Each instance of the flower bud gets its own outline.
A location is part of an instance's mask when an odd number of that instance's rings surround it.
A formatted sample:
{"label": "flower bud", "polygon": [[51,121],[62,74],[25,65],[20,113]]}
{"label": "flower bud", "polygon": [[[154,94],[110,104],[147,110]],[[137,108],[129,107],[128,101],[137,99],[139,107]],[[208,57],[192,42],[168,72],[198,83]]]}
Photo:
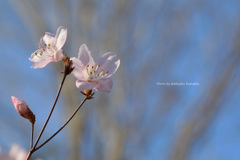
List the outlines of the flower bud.
{"label": "flower bud", "polygon": [[32,123],[34,124],[35,122],[35,116],[32,112],[28,107],[28,106],[24,101],[13,96],[11,97],[12,101],[13,105],[14,105],[17,112],[23,117],[27,119]]}

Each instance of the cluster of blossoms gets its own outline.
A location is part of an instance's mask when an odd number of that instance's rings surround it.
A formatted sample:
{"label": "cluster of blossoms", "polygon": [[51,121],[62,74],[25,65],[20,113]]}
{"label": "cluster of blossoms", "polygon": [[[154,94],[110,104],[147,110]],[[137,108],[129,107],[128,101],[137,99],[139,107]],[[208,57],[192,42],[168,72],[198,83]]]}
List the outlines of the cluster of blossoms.
{"label": "cluster of blossoms", "polygon": [[[60,89],[48,118],[47,119],[45,125],[44,125],[34,146],[32,146],[32,138],[31,141],[31,147],[28,156],[28,160],[30,158],[32,153],[44,145],[45,143],[39,147],[36,146],[46,126],[58,99],[62,86],[66,76],[70,74],[74,75],[77,79],[76,82],[76,86],[86,97],[82,104],[79,106],[78,110],[87,99],[92,99],[93,94],[91,90],[95,90],[101,92],[105,92],[109,93],[111,91],[113,84],[111,77],[117,70],[119,68],[120,62],[115,53],[109,52],[104,54],[95,62],[92,57],[91,53],[86,45],[87,44],[82,44],[79,49],[78,57],[76,58],[74,57],[70,58],[65,54],[63,54],[63,47],[66,41],[67,37],[67,29],[62,26],[57,29],[56,35],[46,32],[44,36],[41,37],[38,49],[32,54],[29,60],[34,63],[30,68],[42,68],[51,62],[56,62],[63,61],[65,66],[64,75],[63,81],[60,86]],[[18,113],[23,117],[27,119],[34,125],[35,121],[35,116],[29,108],[27,104],[22,100],[12,96],[12,101]],[[74,112],[73,116],[68,120],[66,125],[76,113]],[[57,134],[65,125],[56,133]],[[54,134],[49,140],[55,136]],[[32,130],[33,133],[33,127]]]}
{"label": "cluster of blossoms", "polygon": [[[86,45],[87,44],[82,44],[79,49],[78,57],[76,58],[74,57],[70,58],[72,65],[73,69],[72,74],[77,78],[76,83],[76,87],[82,90],[91,90],[93,89],[100,92],[105,92],[109,93],[111,91],[113,83],[111,77],[117,70],[119,68],[120,62],[115,53],[110,52],[103,54],[95,63],[92,57],[91,53]],[[45,35],[40,38],[40,42],[38,50],[31,54],[30,61],[34,63],[30,68],[41,68],[45,67],[48,63],[53,62],[65,61],[67,56],[64,56],[62,48],[66,42],[67,36],[67,29],[61,25],[57,30],[56,35],[53,34],[46,31]],[[20,99],[16,98],[12,96],[12,101],[16,109],[20,115],[28,119],[30,118],[26,117],[29,115],[30,111],[25,102]]]}
{"label": "cluster of blossoms", "polygon": [[[95,63],[87,46],[84,44],[80,46],[78,58],[71,58],[73,65],[74,69],[72,73],[78,80],[76,82],[76,86],[81,90],[89,90],[94,89],[97,91],[106,92],[110,92],[112,87],[112,81],[110,76],[114,74],[120,65],[120,61],[117,57],[115,53],[110,52],[106,53],[98,59]],[[59,27],[56,33],[56,35],[46,32],[44,36],[40,40],[40,44],[39,49],[34,52],[29,59],[33,64],[32,68],[41,68],[45,67],[48,63],[52,62],[56,62],[64,60],[64,56],[62,52],[62,48],[66,40],[67,36],[67,29],[64,27]]]}

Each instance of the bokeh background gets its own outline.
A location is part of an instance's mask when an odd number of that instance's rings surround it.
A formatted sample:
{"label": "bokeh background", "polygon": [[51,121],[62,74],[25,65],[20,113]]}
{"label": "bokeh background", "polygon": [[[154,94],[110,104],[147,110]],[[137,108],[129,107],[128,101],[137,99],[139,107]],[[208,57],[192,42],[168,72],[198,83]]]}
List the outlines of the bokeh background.
{"label": "bokeh background", "polygon": [[[2,0],[0,4],[0,89],[0,141],[1,151],[7,153],[13,143],[18,143],[25,151],[29,149],[30,124],[26,120],[21,118],[15,110],[10,99],[12,95],[25,100],[36,115],[35,138],[39,132],[50,110],[62,77],[63,63],[52,63],[42,69],[30,69],[32,64],[28,59],[37,48],[40,37],[47,31],[54,34],[60,25],[68,27],[68,37],[64,48],[64,53],[71,57],[77,56],[80,45],[86,43],[95,59],[106,52],[115,52],[121,60],[120,68],[112,78],[114,82],[112,93],[96,93],[94,100],[88,101],[69,125],[47,145],[35,153],[33,157],[39,157],[45,160],[101,160],[203,160],[238,160],[240,156],[240,105],[239,101],[240,89],[239,83],[240,77],[240,0],[234,0],[100,0],[39,0],[35,1],[27,0]],[[68,76],[57,106],[41,141],[42,142],[54,133],[68,118],[84,97],[79,92],[75,85],[75,80],[74,76]],[[166,82],[187,83],[197,83],[200,85],[161,85]]]}

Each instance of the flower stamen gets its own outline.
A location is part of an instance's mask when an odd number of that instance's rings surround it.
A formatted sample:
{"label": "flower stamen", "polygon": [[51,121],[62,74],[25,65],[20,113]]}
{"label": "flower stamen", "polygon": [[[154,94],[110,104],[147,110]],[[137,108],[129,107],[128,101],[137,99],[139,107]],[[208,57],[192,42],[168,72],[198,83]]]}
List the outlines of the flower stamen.
{"label": "flower stamen", "polygon": [[109,72],[107,69],[106,73],[103,69],[99,70],[100,64],[91,66],[91,68],[88,67],[91,65],[87,64],[85,68],[86,68],[86,71],[88,75],[88,80],[95,81],[93,80],[98,80],[98,79],[106,77]]}
{"label": "flower stamen", "polygon": [[95,72],[97,72],[97,71],[100,66],[100,64],[98,64],[95,69]]}

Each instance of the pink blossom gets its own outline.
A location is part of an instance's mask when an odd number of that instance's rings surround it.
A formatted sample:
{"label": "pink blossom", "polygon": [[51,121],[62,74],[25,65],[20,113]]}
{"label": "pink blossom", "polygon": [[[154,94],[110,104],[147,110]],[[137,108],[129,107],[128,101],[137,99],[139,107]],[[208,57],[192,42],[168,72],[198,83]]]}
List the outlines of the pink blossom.
{"label": "pink blossom", "polygon": [[67,36],[67,30],[65,27],[61,26],[57,29],[56,35],[46,32],[44,36],[42,36],[40,40],[40,44],[39,49],[32,53],[31,58],[28,59],[35,64],[32,65],[31,68],[41,68],[45,67],[48,63],[52,62],[56,62],[61,61],[63,57],[62,48],[65,43]]}
{"label": "pink blossom", "polygon": [[20,115],[24,117],[27,113],[28,111],[28,107],[26,103],[22,100],[13,96],[11,96],[12,102],[16,110]]}
{"label": "pink blossom", "polygon": [[71,58],[71,59],[73,63],[73,67],[75,67],[72,73],[77,78],[76,85],[80,90],[88,90],[95,89],[96,91],[105,92],[110,92],[112,87],[113,83],[110,77],[111,76],[115,73],[118,68],[120,64],[120,60],[117,57],[115,53],[108,52],[101,56],[96,63],[94,61],[89,50],[85,44],[84,44],[80,46],[78,58]]}
{"label": "pink blossom", "polygon": [[27,157],[27,151],[23,149],[18,145],[17,144],[13,144],[11,148],[9,153],[10,157],[11,157],[15,160],[25,160]]}
{"label": "pink blossom", "polygon": [[[13,144],[10,149],[9,154],[1,153],[1,150],[0,153],[0,160],[26,160],[28,152],[27,154],[27,151],[22,148],[17,144]],[[38,158],[37,158],[36,160],[42,160]]]}

